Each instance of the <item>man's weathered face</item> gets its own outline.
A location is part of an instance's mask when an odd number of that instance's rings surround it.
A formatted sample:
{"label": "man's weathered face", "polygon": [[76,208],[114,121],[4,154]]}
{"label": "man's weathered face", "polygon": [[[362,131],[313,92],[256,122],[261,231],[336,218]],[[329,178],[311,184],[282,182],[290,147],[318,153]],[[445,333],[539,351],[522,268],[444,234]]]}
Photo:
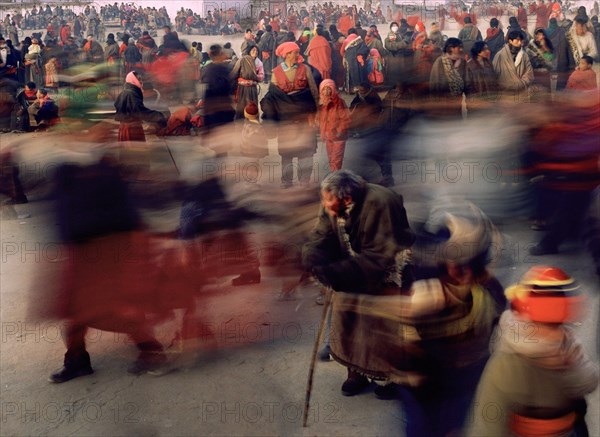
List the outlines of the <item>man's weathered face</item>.
{"label": "man's weathered face", "polygon": [[295,62],[297,61],[299,54],[299,50],[295,50],[291,52],[290,52],[285,55],[285,59],[286,63],[291,64],[297,63]]}
{"label": "man's weathered face", "polygon": [[351,202],[351,198],[341,199],[331,192],[322,190],[321,193],[321,203],[323,207],[327,214],[331,217],[343,216],[347,205]]}

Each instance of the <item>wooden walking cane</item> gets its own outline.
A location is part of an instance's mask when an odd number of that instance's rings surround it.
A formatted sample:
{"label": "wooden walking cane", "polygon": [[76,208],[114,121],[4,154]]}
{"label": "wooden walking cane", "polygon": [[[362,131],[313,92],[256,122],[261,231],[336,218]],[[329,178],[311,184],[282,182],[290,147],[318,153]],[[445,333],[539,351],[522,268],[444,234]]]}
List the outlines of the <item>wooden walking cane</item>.
{"label": "wooden walking cane", "polygon": [[307,427],[310,400],[312,389],[314,372],[315,368],[318,349],[321,342],[325,326],[327,319],[327,315],[330,307],[332,294],[332,289],[328,286],[325,290],[325,300],[320,323],[312,353],[306,390],[306,394],[304,408],[303,423],[303,427]]}

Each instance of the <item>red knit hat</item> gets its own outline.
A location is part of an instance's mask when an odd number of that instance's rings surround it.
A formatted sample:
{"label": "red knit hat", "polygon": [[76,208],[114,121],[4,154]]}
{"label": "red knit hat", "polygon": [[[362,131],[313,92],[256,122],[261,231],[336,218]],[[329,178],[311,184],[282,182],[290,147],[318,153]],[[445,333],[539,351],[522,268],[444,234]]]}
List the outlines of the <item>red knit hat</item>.
{"label": "red knit hat", "polygon": [[244,111],[244,115],[246,119],[251,120],[257,120],[259,116],[259,112],[256,103],[255,103],[251,101],[245,106]]}
{"label": "red knit hat", "polygon": [[582,294],[576,281],[562,270],[557,268],[546,266],[534,266],[523,276],[518,284],[506,289],[505,293],[510,301],[512,309],[517,312],[523,317],[534,322],[551,323],[565,323],[574,322],[582,319],[585,307],[586,296]]}

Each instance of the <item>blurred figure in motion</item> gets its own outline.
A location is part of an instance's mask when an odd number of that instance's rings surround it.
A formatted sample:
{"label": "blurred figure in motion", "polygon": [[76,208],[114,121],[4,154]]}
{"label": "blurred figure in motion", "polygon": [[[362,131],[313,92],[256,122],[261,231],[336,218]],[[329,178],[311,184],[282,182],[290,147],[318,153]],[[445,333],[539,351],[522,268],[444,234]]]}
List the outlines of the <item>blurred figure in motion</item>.
{"label": "blurred figure in motion", "polygon": [[229,62],[226,62],[226,57],[221,46],[217,44],[210,46],[209,53],[211,62],[204,66],[201,73],[201,82],[207,85],[204,97],[204,133],[208,134],[215,128],[226,125],[234,120],[235,114],[230,95],[234,88],[229,80],[230,70]]}
{"label": "blurred figure in motion", "polygon": [[121,169],[112,163],[110,159],[106,158],[91,166],[63,165],[56,172],[58,198],[57,202],[58,218],[62,238],[70,253],[65,268],[62,289],[59,296],[55,315],[68,321],[64,337],[67,349],[64,359],[64,367],[49,376],[49,382],[60,383],[93,373],[90,357],[85,345],[85,337],[88,327],[110,331],[128,333],[140,352],[137,359],[128,369],[129,373],[140,374],[157,370],[166,360],[162,346],[155,338],[145,316],[157,312],[155,306],[158,301],[155,292],[156,274],[149,256],[149,239],[141,229],[141,223],[137,213],[132,206],[127,186],[120,174]]}
{"label": "blurred figure in motion", "polygon": [[122,142],[137,141],[145,141],[145,136],[142,121],[158,124],[161,128],[166,126],[167,122],[164,115],[160,112],[146,108],[143,101],[143,83],[140,76],[137,72],[133,71],[127,74],[124,88],[117,98],[114,104],[117,112],[115,118],[120,124],[118,135],[118,141]]}
{"label": "blurred figure in motion", "polygon": [[180,235],[182,239],[190,241],[199,236],[205,237],[199,245],[186,245],[190,249],[196,248],[200,250],[190,250],[187,257],[190,263],[198,263],[198,268],[202,268],[204,279],[211,277],[227,276],[227,272],[242,273],[231,281],[232,285],[237,286],[261,283],[261,274],[259,268],[260,264],[258,256],[253,255],[252,248],[248,243],[245,233],[240,230],[245,221],[256,217],[251,212],[244,209],[236,208],[227,200],[225,193],[217,179],[213,178],[189,188],[184,200],[181,211],[180,224]]}
{"label": "blurred figure in motion", "polygon": [[[560,269],[547,266],[535,266],[526,273],[517,285],[507,288],[506,293],[512,308],[503,313],[500,322],[498,344],[486,367],[478,388],[474,406],[475,411],[468,436],[529,436],[533,435],[556,436],[589,436],[584,419],[586,408],[584,396],[594,391],[598,384],[598,367],[586,356],[582,345],[569,325],[583,319],[586,302],[585,296],[576,281]],[[483,410],[494,404],[494,411],[500,413],[492,418]]]}
{"label": "blurred figure in motion", "polygon": [[1,202],[4,204],[20,204],[29,203],[24,191],[19,176],[19,167],[13,158],[11,150],[3,150],[0,154],[0,193],[8,197],[8,200]]}
{"label": "blurred figure in motion", "polygon": [[360,143],[359,149],[363,158],[375,161],[379,167],[381,172],[381,178],[376,181],[381,185],[389,187],[394,186],[394,180],[392,171],[391,154],[391,145],[389,141],[388,132],[384,128],[386,115],[384,112],[383,102],[375,89],[368,81],[359,85],[356,95],[350,105],[351,124],[350,129],[353,141]]}
{"label": "blurred figure in motion", "polygon": [[303,263],[322,284],[334,290],[332,307],[331,354],[335,360],[348,368],[348,377],[341,387],[342,395],[351,396],[361,393],[369,384],[368,377],[386,381],[391,370],[387,357],[386,343],[374,341],[373,333],[377,331],[380,340],[397,335],[398,324],[375,317],[359,317],[356,313],[366,295],[400,294],[409,282],[409,278],[402,277],[408,258],[407,250],[414,242],[414,235],[409,226],[402,197],[389,189],[368,183],[359,176],[347,170],[339,170],[328,175],[321,184],[321,206],[315,226],[303,248]]}
{"label": "blurred figure in motion", "polygon": [[[490,220],[473,204],[453,201],[434,207],[426,223],[417,232],[417,241],[413,247],[414,261],[418,276],[429,278],[415,281],[406,295],[381,298],[374,306],[400,319],[399,336],[389,340],[389,361],[394,365],[391,380],[400,384],[400,395],[406,419],[406,437],[456,435],[463,426],[481,374],[489,355],[489,342],[498,319],[506,304],[501,284],[487,269],[491,249],[498,243],[498,234]],[[434,268],[428,273],[418,269]]]}
{"label": "blurred figure in motion", "polygon": [[577,92],[564,96],[560,113],[554,114],[552,119],[539,126],[534,135],[530,146],[533,153],[533,171],[537,176],[541,202],[541,214],[537,218],[545,221],[545,232],[538,244],[530,248],[530,254],[537,256],[557,253],[561,244],[580,230],[580,225],[590,201],[590,194],[600,183],[600,170],[598,166],[598,157],[600,153],[600,144],[597,139],[600,128],[600,101],[597,90]]}
{"label": "blurred figure in motion", "polygon": [[[592,255],[595,264],[597,277],[600,281],[600,186],[594,190],[589,210],[586,217],[584,229],[587,246]],[[600,338],[598,340],[600,343]]]}

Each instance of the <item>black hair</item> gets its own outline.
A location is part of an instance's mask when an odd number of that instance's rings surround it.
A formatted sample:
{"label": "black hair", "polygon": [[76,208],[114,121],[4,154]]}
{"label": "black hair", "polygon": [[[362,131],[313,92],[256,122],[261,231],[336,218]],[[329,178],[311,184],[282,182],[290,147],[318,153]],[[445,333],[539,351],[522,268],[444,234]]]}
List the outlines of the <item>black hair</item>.
{"label": "black hair", "polygon": [[461,40],[457,38],[451,37],[450,36],[445,43],[444,48],[444,53],[450,53],[450,49],[463,46],[463,44]]}
{"label": "black hair", "polygon": [[477,59],[478,55],[482,52],[487,45],[487,42],[483,41],[476,41],[473,45],[470,51],[471,53],[471,57],[475,59]]}
{"label": "black hair", "polygon": [[592,57],[588,55],[583,55],[581,58],[581,60],[585,60],[589,65],[593,65],[594,61]]}
{"label": "black hair", "polygon": [[524,40],[523,32],[520,30],[512,30],[508,33],[507,38],[509,40],[513,40],[517,39]]}
{"label": "black hair", "polygon": [[552,43],[550,39],[547,35],[544,29],[545,28],[539,28],[534,31],[534,36],[538,34],[538,33],[542,33],[544,37],[546,45],[551,52],[554,52],[554,48]]}
{"label": "black hair", "polygon": [[212,45],[211,45],[209,49],[209,57],[212,58],[218,56],[222,53],[222,48],[220,45],[216,44]]}

